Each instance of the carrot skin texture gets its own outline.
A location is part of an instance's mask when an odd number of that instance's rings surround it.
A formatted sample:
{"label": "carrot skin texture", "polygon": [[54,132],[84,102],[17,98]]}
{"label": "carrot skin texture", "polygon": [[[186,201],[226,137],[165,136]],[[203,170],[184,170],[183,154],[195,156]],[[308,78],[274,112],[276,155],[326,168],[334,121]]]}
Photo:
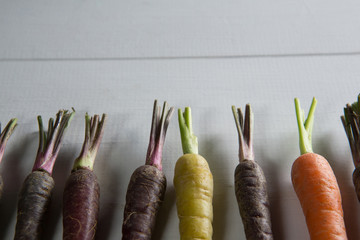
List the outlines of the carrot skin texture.
{"label": "carrot skin texture", "polygon": [[67,181],[65,186],[63,198],[64,207],[63,208],[63,240],[90,240],[95,239],[95,236],[99,211],[99,207],[100,187],[96,176],[93,171],[86,169],[79,169],[72,172]]}
{"label": "carrot skin texture", "polygon": [[341,194],[334,174],[329,164],[325,158],[320,155],[313,153],[305,153],[295,160],[293,164],[291,173],[293,185],[302,207],[306,220],[311,240],[345,240],[347,239],[341,202]]}
{"label": "carrot skin texture", "polygon": [[272,240],[273,236],[271,228],[271,222],[268,197],[265,177],[261,168],[254,160],[242,160],[235,169],[235,192],[243,224],[247,240]]}
{"label": "carrot skin texture", "polygon": [[174,184],[176,195],[176,203],[179,220],[180,240],[192,240],[199,239],[208,240],[212,239],[213,230],[212,226],[213,216],[212,197],[213,199],[213,178],[207,162],[201,155],[189,153],[184,155],[177,160],[175,168]]}
{"label": "carrot skin texture", "polygon": [[28,175],[24,182],[19,196],[17,218],[16,228],[15,233],[14,240],[33,239],[40,239],[42,231],[42,228],[41,228],[44,217],[50,202],[51,194],[53,188],[55,184],[53,178],[47,172],[43,171],[34,171]]}
{"label": "carrot skin texture", "polygon": [[158,211],[164,199],[166,187],[166,178],[162,171],[155,167],[150,165],[144,165],[137,168],[131,176],[126,195],[126,203],[124,211],[124,219],[122,229],[122,240],[150,240],[153,232]]}

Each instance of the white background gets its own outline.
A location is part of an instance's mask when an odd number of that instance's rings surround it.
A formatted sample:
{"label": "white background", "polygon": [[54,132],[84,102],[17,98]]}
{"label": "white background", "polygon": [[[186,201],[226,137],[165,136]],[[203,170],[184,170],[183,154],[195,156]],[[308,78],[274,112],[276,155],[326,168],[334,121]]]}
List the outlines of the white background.
{"label": "white background", "polygon": [[[38,140],[36,116],[41,114],[44,120],[54,116],[59,109],[74,107],[77,112],[66,134],[53,174],[56,183],[48,219],[45,224],[44,239],[62,239],[62,191],[74,160],[80,152],[84,133],[84,114],[107,113],[109,117],[95,166],[101,187],[101,207],[97,239],[120,239],[126,188],[133,170],[144,163],[149,138],[153,100],[166,101],[177,108],[192,107],[193,127],[199,141],[199,153],[207,159],[214,177],[214,240],[245,239],[234,193],[233,173],[238,161],[238,140],[230,105],[244,107],[247,102],[253,106],[255,121],[254,144],[256,160],[263,168],[267,179],[275,239],[300,240],[309,239],[303,213],[291,184],[290,173],[292,162],[299,156],[298,137],[293,99],[298,96],[306,112],[314,95],[318,100],[313,135],[313,150],[328,159],[335,173],[341,190],[346,225],[349,239],[360,239],[360,208],[352,183],[353,164],[347,140],[340,119],[345,104],[355,101],[359,92],[360,66],[360,2],[353,0],[274,0],[270,1],[252,0],[201,0],[167,1],[163,0],[105,1],[1,1],[0,6],[0,120],[4,125],[11,117],[17,117],[19,125],[8,143],[0,169],[6,187],[0,203],[0,239],[12,239],[15,225],[17,195],[24,179],[30,172],[36,155]],[[182,153],[176,114],[170,123],[163,154],[163,169],[168,180],[166,197],[158,219],[154,239],[179,239],[174,189],[172,182],[175,163]]]}

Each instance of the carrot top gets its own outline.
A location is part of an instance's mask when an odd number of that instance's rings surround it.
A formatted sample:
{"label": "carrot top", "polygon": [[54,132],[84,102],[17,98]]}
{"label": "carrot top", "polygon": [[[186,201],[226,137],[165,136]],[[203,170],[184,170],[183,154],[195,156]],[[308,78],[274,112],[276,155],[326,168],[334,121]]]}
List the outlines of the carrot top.
{"label": "carrot top", "polygon": [[160,170],[162,170],[162,153],[163,147],[165,140],[166,133],[171,117],[173,113],[174,109],[173,107],[168,108],[167,102],[164,102],[163,108],[161,113],[161,107],[157,105],[157,100],[155,100],[153,110],[152,123],[149,142],[146,159],[146,165],[156,166]]}
{"label": "carrot top", "polygon": [[234,117],[238,133],[239,141],[239,159],[240,161],[249,160],[254,160],[253,144],[252,140],[253,130],[253,122],[254,124],[253,113],[250,104],[246,104],[245,116],[245,120],[241,109],[241,108],[236,109],[236,107],[232,105],[232,110]]}
{"label": "carrot top", "polygon": [[98,151],[103,134],[104,130],[104,126],[107,116],[106,114],[103,114],[101,120],[99,119],[99,115],[95,115],[91,118],[86,112],[85,119],[85,137],[81,152],[79,156],[75,161],[72,170],[75,171],[80,168],[86,168],[90,170],[93,170],[94,163],[96,155]]}
{"label": "carrot top", "polygon": [[192,122],[191,111],[190,107],[186,107],[184,113],[183,113],[181,109],[178,109],[178,118],[181,136],[181,138],[183,153],[185,154],[189,153],[198,154],[198,144],[197,137],[193,134],[192,127]]}
{"label": "carrot top", "polygon": [[301,154],[309,153],[313,153],[312,146],[312,131],[314,119],[314,114],[317,102],[317,101],[314,96],[312,101],[308,115],[306,119],[305,120],[305,115],[304,111],[300,106],[300,102],[298,98],[295,98],[295,104],[296,114],[298,126],[299,134],[299,138],[300,148]]}
{"label": "carrot top", "polygon": [[50,118],[48,124],[48,129],[47,134],[44,130],[41,116],[37,116],[39,128],[39,145],[37,154],[35,162],[32,171],[41,170],[47,171],[51,175],[55,161],[59,152],[61,143],[64,135],[65,130],[68,126],[72,118],[75,113],[75,111],[70,112],[66,110],[60,110],[56,116],[55,123],[53,118]]}
{"label": "carrot top", "polygon": [[4,153],[5,147],[7,142],[14,130],[17,125],[17,120],[18,119],[14,118],[12,119],[11,119],[1,133],[1,129],[1,123],[0,126],[0,130],[1,134],[0,135],[0,163],[1,161]]}
{"label": "carrot top", "polygon": [[341,118],[351,149],[353,160],[355,167],[358,167],[360,164],[360,109],[360,93],[358,96],[358,101],[353,103],[354,104],[347,104],[345,108],[344,109],[344,114]]}

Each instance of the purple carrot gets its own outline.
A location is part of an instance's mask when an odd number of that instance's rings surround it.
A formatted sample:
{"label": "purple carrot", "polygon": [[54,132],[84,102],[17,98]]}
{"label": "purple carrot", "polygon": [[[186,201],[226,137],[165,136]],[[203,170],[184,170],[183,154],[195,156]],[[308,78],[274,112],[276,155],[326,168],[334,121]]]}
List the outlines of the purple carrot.
{"label": "purple carrot", "polygon": [[63,138],[65,130],[68,126],[75,112],[71,112],[60,110],[55,120],[50,118],[48,125],[48,132],[45,133],[42,122],[41,116],[38,116],[39,132],[39,146],[36,158],[32,172],[27,177],[24,182],[21,190],[19,196],[15,234],[14,240],[32,239],[32,240],[41,238],[43,220],[50,202],[51,192],[55,184],[53,178],[51,177],[54,164],[58,155]]}
{"label": "purple carrot", "polygon": [[104,125],[107,117],[104,113],[101,120],[98,115],[90,118],[88,114],[85,115],[85,138],[81,153],[75,161],[70,175],[65,186],[63,198],[63,240],[90,240],[95,238],[98,218],[99,206],[100,189],[98,181],[93,169],[94,163],[104,131]]}
{"label": "purple carrot", "polygon": [[162,112],[161,114],[161,107],[157,105],[157,101],[155,100],[154,105],[150,138],[145,165],[141,166],[135,170],[131,177],[128,187],[126,197],[126,203],[124,211],[124,217],[122,229],[122,240],[147,240],[151,239],[155,224],[158,211],[163,200],[166,188],[166,178],[162,171],[162,152],[168,125],[174,109],[172,106],[169,110],[165,101]]}
{"label": "purple carrot", "polygon": [[245,119],[240,108],[236,109],[233,105],[232,109],[238,133],[239,141],[239,163],[235,170],[234,179],[235,177],[235,193],[247,240],[273,240],[273,234],[271,228],[271,222],[269,204],[267,192],[266,180],[263,172],[260,166],[255,161],[253,149],[252,135],[253,133],[253,114],[250,105],[246,104]]}
{"label": "purple carrot", "polygon": [[[0,130],[1,134],[0,135],[0,164],[1,162],[3,157],[6,144],[12,133],[17,125],[17,120],[15,117],[13,120],[12,118],[2,132],[1,131],[1,123],[0,126]],[[0,174],[0,198],[1,200],[3,189],[3,180]]]}

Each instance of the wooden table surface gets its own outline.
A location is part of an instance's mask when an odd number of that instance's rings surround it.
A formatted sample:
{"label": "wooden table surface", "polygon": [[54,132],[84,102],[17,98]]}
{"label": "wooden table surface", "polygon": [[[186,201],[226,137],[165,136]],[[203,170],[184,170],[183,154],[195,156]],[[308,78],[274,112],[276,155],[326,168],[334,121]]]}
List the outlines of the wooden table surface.
{"label": "wooden table surface", "polygon": [[[153,100],[165,101],[177,108],[192,107],[193,129],[199,140],[199,151],[208,161],[214,177],[214,240],[246,239],[234,194],[233,173],[238,161],[238,140],[230,105],[244,107],[247,102],[253,106],[255,121],[254,144],[256,161],[263,167],[267,179],[275,239],[284,240],[303,240],[309,238],[302,210],[291,184],[290,171],[292,163],[299,154],[298,137],[293,98],[300,97],[303,108],[307,111],[314,95],[318,100],[313,135],[313,150],[326,157],[333,168],[341,190],[347,230],[349,239],[360,239],[360,208],[352,183],[353,164],[347,140],[340,119],[345,104],[355,101],[360,91],[360,2],[353,0],[276,0],[270,1],[227,0],[167,1],[163,0],[107,1],[20,1],[0,0],[0,120],[3,124],[13,117],[17,117],[19,125],[8,143],[0,169],[5,184],[4,195],[0,202],[0,239],[12,239],[16,220],[16,201],[22,182],[31,170],[36,155],[38,140],[36,116],[41,114],[45,120],[54,116],[59,109],[75,107],[77,113],[67,132],[53,174],[56,184],[48,217],[44,227],[44,239],[62,239],[62,192],[74,160],[80,152],[84,133],[84,114],[108,113],[109,117],[104,136],[94,167],[101,186],[101,206],[97,239],[120,239],[126,189],[132,171],[144,163],[150,131]],[[164,171],[168,181],[166,197],[158,219],[154,239],[179,239],[174,189],[172,182],[175,163],[182,153],[176,113],[169,126],[163,156]]]}

